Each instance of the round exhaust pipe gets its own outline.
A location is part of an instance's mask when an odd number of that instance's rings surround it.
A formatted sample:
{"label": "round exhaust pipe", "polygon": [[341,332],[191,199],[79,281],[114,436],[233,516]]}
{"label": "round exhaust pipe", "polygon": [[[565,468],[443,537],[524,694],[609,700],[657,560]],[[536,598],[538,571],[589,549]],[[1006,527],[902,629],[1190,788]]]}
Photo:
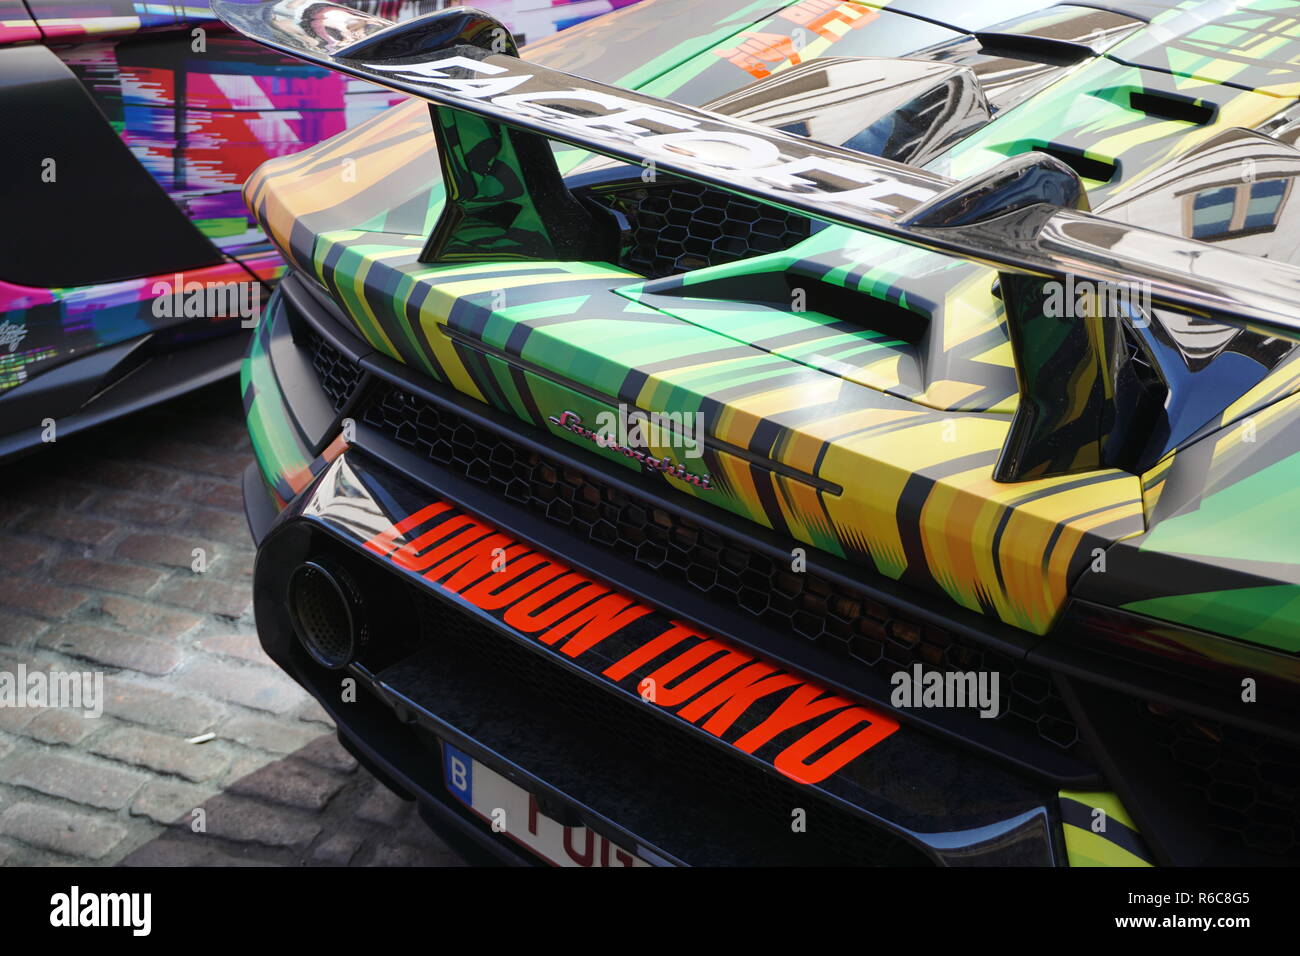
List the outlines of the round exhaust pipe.
{"label": "round exhaust pipe", "polygon": [[305,561],[293,570],[288,581],[287,606],[294,631],[301,645],[318,664],[332,670],[340,670],[355,660],[363,651],[369,636],[365,607],[360,590],[351,576],[338,563],[322,558]]}

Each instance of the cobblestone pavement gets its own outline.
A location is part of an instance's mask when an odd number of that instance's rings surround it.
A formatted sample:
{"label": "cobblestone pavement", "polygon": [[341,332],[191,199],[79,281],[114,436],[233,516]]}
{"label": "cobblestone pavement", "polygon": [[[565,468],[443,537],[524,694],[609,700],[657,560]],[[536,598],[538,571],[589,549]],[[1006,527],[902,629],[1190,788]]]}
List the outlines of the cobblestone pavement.
{"label": "cobblestone pavement", "polygon": [[[461,860],[423,825],[412,808],[378,784],[337,745],[325,711],[266,659],[255,637],[250,595],[253,550],[242,512],[239,476],[252,455],[242,424],[237,385],[231,380],[96,431],[58,441],[39,454],[0,468],[0,671],[98,671],[104,674],[106,701],[102,718],[86,718],[80,711],[0,707],[0,864],[379,864],[457,865]],[[205,744],[186,741],[209,732],[216,736]],[[205,567],[196,572],[196,549]]]}

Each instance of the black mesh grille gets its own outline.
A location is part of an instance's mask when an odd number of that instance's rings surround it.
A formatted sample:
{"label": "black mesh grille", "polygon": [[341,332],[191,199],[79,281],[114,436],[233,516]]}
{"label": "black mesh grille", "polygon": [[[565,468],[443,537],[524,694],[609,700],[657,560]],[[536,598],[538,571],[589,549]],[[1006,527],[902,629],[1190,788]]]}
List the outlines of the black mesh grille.
{"label": "black mesh grille", "polygon": [[1189,794],[1206,808],[1211,826],[1254,851],[1300,863],[1300,747],[1219,721],[1194,716],[1156,703],[1142,704],[1145,726],[1179,768],[1179,782]]}
{"label": "black mesh grille", "polygon": [[349,360],[317,333],[308,331],[305,344],[322,387],[330,399],[336,412],[341,411],[353,394],[363,376],[363,370],[355,363]]}
{"label": "black mesh grille", "polygon": [[767,773],[648,713],[644,705],[616,697],[494,632],[435,598],[414,590],[423,635],[443,645],[452,644],[488,663],[490,671],[511,684],[501,689],[515,700],[521,695],[541,697],[544,705],[577,718],[582,726],[613,740],[645,760],[664,768],[661,772],[682,775],[718,797],[753,811],[777,832],[789,833],[793,808],[803,808],[808,814],[807,832],[819,846],[820,862],[844,864],[924,865],[930,862],[922,853],[840,808],[816,797],[810,790]]}
{"label": "black mesh grille", "polygon": [[576,536],[627,557],[665,579],[694,588],[718,603],[731,605],[778,630],[816,642],[886,677],[917,664],[940,671],[995,671],[1000,673],[999,723],[1072,754],[1079,749],[1078,731],[1051,678],[1044,672],[934,626],[918,622],[862,594],[850,592],[813,572],[794,573],[740,539],[719,535],[661,507],[528,450],[505,437],[479,429],[463,418],[385,383],[366,399],[361,417],[368,424],[443,466],[539,513]]}
{"label": "black mesh grille", "polygon": [[655,278],[785,249],[810,235],[810,219],[696,183],[670,183],[593,193],[595,198],[623,215],[628,223],[626,245],[619,264],[646,277]]}

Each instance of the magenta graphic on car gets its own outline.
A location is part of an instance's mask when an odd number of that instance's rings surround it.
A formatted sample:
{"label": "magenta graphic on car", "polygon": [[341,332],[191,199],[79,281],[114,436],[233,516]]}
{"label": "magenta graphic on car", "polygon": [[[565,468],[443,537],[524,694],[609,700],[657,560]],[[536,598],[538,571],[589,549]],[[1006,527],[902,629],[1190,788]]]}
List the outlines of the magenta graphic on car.
{"label": "magenta graphic on car", "polygon": [[[233,373],[244,346],[240,330],[251,326],[284,266],[241,199],[242,185],[258,166],[333,137],[391,107],[404,96],[257,46],[224,26],[206,6],[100,0],[0,0],[0,69],[18,80],[0,93],[16,146],[0,159],[0,173],[20,187],[12,214],[30,228],[0,238],[0,458],[38,445],[43,420],[60,420],[66,433]],[[518,29],[536,37],[623,5],[629,0],[577,0],[563,3],[487,2]],[[361,0],[355,8],[405,21],[453,5],[441,0]],[[172,373],[160,374],[161,356],[171,356]],[[134,374],[146,364],[157,374]],[[38,390],[31,384],[51,372]]]}

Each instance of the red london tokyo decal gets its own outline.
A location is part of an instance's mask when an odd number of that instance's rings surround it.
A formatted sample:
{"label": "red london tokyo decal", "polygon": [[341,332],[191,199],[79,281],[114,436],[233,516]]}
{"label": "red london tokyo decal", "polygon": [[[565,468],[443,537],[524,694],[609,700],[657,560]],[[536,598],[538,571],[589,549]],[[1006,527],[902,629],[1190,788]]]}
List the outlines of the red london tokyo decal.
{"label": "red london tokyo decal", "polygon": [[363,547],[495,619],[502,626],[572,660],[583,669],[741,751],[771,764],[780,773],[800,783],[815,784],[833,775],[895,732],[899,725],[890,717],[758,656],[754,652],[686,625],[514,538],[448,502],[436,500],[366,540]]}

